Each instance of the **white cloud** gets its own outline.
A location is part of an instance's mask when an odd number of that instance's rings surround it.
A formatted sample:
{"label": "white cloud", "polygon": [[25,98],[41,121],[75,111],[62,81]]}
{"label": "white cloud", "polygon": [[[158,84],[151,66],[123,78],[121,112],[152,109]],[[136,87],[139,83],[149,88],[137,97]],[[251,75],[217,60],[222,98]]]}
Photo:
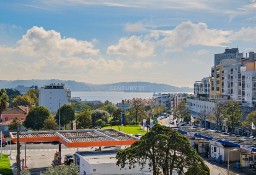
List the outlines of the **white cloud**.
{"label": "white cloud", "polygon": [[137,69],[146,69],[152,67],[153,63],[148,61],[137,61],[132,64],[132,68]]}
{"label": "white cloud", "polygon": [[204,49],[202,49],[192,52],[197,56],[201,56],[206,55],[210,53],[208,50]]}
{"label": "white cloud", "polygon": [[234,32],[230,37],[232,40],[236,40],[251,41],[256,41],[256,27],[243,27],[238,31]]}
{"label": "white cloud", "polygon": [[146,30],[143,24],[139,22],[138,23],[128,24],[125,25],[125,31],[130,32],[141,32]]}
{"label": "white cloud", "polygon": [[134,36],[134,35],[128,38],[121,38],[117,44],[116,45],[112,45],[107,48],[107,53],[110,54],[115,54],[125,56],[145,57],[153,56],[154,52],[154,48],[153,44],[149,41],[142,38],[138,36]]}
{"label": "white cloud", "polygon": [[99,72],[103,74],[102,79],[103,80],[114,72],[122,71],[125,61],[117,59],[105,59],[99,54],[99,50],[91,43],[87,41],[78,40],[74,38],[62,38],[60,34],[53,30],[46,30],[40,27],[33,27],[26,32],[26,34],[17,43],[15,47],[8,47],[0,46],[0,53],[2,61],[0,73],[5,76],[6,79],[18,79],[47,78],[74,79],[84,81],[87,79],[93,80],[93,76]]}
{"label": "white cloud", "polygon": [[94,46],[92,43],[85,41],[77,40],[73,38],[62,38],[60,34],[60,33],[57,32],[53,30],[48,30],[48,31],[41,27],[37,27],[35,26],[30,29],[27,32],[18,43],[19,47],[23,49],[27,52],[29,52],[42,55],[55,57],[59,56],[64,57],[71,56],[75,56],[82,55],[80,56],[97,55],[99,51],[99,50],[94,48]]}
{"label": "white cloud", "polygon": [[194,45],[211,46],[224,46],[224,44],[230,43],[230,40],[226,37],[231,34],[231,31],[226,31],[214,29],[209,29],[207,25],[208,24],[202,23],[195,24],[189,21],[186,22],[182,22],[181,24],[177,25],[175,29],[172,30],[158,31],[159,33],[163,38],[160,43],[165,47],[170,48],[174,51],[181,51],[183,48]]}
{"label": "white cloud", "polygon": [[136,0],[138,1],[125,0],[119,1],[121,0],[106,0],[103,2],[100,0],[41,0],[42,3],[51,6],[54,4],[59,5],[64,5],[68,6],[73,5],[95,5],[121,7],[143,8],[166,9],[179,9],[183,10],[192,9],[205,9],[203,10],[209,9],[208,3],[203,0],[189,0],[191,1],[183,0],[178,0],[180,1],[172,0],[167,0],[169,1],[163,0]]}

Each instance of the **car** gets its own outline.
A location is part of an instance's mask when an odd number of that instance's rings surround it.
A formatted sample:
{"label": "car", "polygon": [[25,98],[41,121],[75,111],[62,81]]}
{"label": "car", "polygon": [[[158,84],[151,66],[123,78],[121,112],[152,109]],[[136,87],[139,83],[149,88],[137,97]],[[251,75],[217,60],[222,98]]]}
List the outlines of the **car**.
{"label": "car", "polygon": [[135,134],[135,137],[141,137],[143,135],[139,134]]}
{"label": "car", "polygon": [[174,121],[170,121],[170,124],[174,125]]}
{"label": "car", "polygon": [[69,165],[74,162],[74,158],[73,155],[69,154],[66,154],[64,158],[64,163],[67,165]]}

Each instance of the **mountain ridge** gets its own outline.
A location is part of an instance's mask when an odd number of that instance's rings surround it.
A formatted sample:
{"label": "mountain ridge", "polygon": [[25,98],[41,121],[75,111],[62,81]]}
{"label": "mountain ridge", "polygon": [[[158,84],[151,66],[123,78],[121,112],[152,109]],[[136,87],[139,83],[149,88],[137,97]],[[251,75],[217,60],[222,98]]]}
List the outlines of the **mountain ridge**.
{"label": "mountain ridge", "polygon": [[186,87],[178,87],[166,84],[161,83],[141,82],[143,81],[131,82],[122,82],[103,84],[95,84],[89,83],[79,82],[72,80],[61,80],[57,79],[43,80],[34,79],[30,80],[0,80],[0,88],[15,88],[20,85],[24,85],[25,87],[38,86],[39,88],[49,84],[54,83],[56,84],[61,83],[65,84],[66,87],[71,89],[73,91],[107,91],[126,92],[192,92],[193,90],[192,88]]}

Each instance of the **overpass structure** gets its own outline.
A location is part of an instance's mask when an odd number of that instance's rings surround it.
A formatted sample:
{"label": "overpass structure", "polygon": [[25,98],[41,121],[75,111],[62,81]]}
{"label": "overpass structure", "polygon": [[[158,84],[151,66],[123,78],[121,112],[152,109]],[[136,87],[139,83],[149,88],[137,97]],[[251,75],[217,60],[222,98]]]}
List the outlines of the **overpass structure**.
{"label": "overpass structure", "polygon": [[[67,147],[91,147],[96,146],[94,147],[107,146],[115,146],[130,145],[138,140],[137,138],[116,130],[112,129],[87,129],[85,130],[67,130],[45,131],[34,131],[20,132],[19,134],[19,138],[20,142],[54,142],[58,141],[59,143],[63,144]],[[10,132],[10,137],[12,141],[12,142],[16,143],[17,141],[17,132]]]}

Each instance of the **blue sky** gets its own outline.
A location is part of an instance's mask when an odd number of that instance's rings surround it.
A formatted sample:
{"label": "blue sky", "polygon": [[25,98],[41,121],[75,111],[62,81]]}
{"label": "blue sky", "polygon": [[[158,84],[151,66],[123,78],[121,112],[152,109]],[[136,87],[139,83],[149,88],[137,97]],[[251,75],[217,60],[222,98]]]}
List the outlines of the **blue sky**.
{"label": "blue sky", "polygon": [[145,81],[159,83],[164,83],[177,86],[193,86],[193,82],[209,75],[214,53],[222,53],[226,47],[239,47],[240,52],[256,51],[256,0],[250,0],[189,0],[139,0],[135,1],[125,0],[41,0],[34,1],[30,0],[17,1],[13,0],[8,1],[0,0],[0,56],[1,62],[0,79],[5,80],[28,79],[55,79],[73,80],[95,84],[130,81]]}

